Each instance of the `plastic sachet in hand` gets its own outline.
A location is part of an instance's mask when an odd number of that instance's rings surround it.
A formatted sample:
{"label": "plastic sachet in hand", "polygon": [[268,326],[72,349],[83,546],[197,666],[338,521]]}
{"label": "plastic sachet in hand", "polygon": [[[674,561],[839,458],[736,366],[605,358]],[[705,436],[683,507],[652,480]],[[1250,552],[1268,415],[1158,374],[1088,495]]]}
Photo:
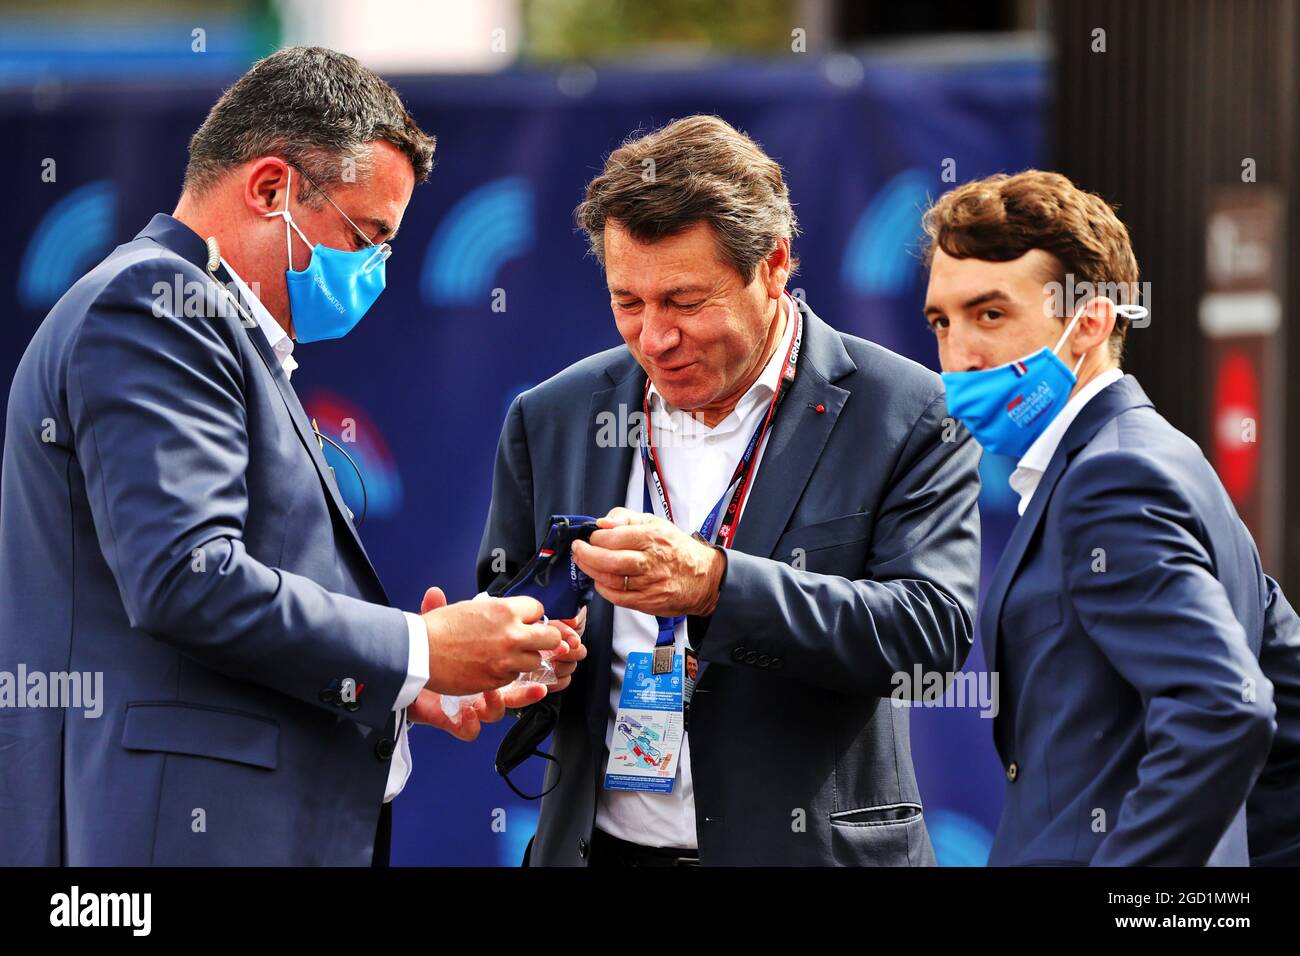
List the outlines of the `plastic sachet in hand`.
{"label": "plastic sachet in hand", "polygon": [[[504,586],[492,593],[492,597],[527,596],[537,599],[543,606],[543,623],[550,619],[571,620],[590,602],[594,594],[594,582],[577,565],[572,555],[572,543],[576,540],[587,540],[598,527],[594,518],[581,515],[551,515],[548,529],[534,557]],[[541,666],[537,671],[521,674],[518,681],[553,684],[556,678],[547,652],[543,652]],[[464,698],[442,695],[443,710],[449,717],[457,716]]]}

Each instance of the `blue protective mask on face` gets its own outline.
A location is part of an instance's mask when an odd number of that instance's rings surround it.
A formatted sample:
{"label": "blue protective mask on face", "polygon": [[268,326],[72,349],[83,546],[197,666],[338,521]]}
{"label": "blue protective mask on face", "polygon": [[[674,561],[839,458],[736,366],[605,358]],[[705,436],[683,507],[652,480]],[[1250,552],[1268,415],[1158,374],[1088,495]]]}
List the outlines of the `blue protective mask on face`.
{"label": "blue protective mask on face", "polygon": [[[357,250],[342,250],[311,243],[294,220],[288,206],[292,173],[290,169],[284,209],[267,215],[285,219],[289,267],[286,272],[287,289],[296,340],[305,343],[341,338],[356,326],[386,286],[385,263],[392,250],[386,243]],[[303,271],[292,271],[291,228],[313,252],[308,265]],[[366,241],[371,241],[333,201],[328,200]]]}
{"label": "blue protective mask on face", "polygon": [[[1088,303],[1084,302],[1076,312],[1053,349],[1044,347],[1029,356],[994,368],[967,372],[946,372],[941,375],[946,389],[949,414],[962,422],[984,449],[990,452],[1020,458],[1064,407],[1077,380],[1077,373],[1086,354],[1081,356],[1072,371],[1056,354],[1067,339]],[[1145,306],[1117,305],[1116,309],[1128,318],[1140,317],[1146,314]]]}

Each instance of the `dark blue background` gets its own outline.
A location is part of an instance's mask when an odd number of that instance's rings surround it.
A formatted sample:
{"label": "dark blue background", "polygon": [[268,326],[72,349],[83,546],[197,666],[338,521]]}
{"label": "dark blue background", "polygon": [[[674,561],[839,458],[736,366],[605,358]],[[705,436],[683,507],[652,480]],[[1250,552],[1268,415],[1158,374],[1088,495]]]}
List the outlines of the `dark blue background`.
{"label": "dark blue background", "polygon": [[[792,282],[824,320],[936,367],[934,343],[920,315],[925,276],[917,258],[920,213],[925,201],[953,185],[941,178],[946,160],[955,161],[955,181],[1042,164],[1046,71],[1041,61],[941,62],[888,57],[781,64],[737,63],[685,71],[619,70],[394,80],[421,124],[439,138],[432,182],[416,190],[388,265],[388,290],[362,325],[344,341],[299,347],[294,385],[325,431],[337,437],[342,418],[356,420],[356,451],[372,501],[362,533],[395,602],[413,610],[427,585],[438,583],[453,601],[473,595],[473,562],[486,514],[494,449],[505,411],[512,396],[590,353],[618,343],[600,272],[573,226],[572,210],[606,154],[629,134],[693,112],[714,112],[748,132],[784,166],[804,235],[795,245],[803,266]],[[7,382],[30,336],[56,296],[115,244],[131,237],[157,211],[171,212],[180,188],[188,138],[220,91],[217,83],[190,79],[164,89],[151,79],[149,89],[44,87],[0,94],[0,171],[10,187],[0,252],[6,265],[0,284],[0,373]],[[423,727],[415,730],[415,772],[395,811],[395,863],[516,863],[535,823],[536,808],[516,800],[491,771],[499,725],[470,746]],[[946,864],[983,863],[1000,804],[1002,784],[989,726],[973,709],[913,711],[915,755],[938,855]],[[985,579],[1013,515],[1004,461],[989,459],[984,470]],[[338,461],[339,475],[360,511],[348,466]],[[40,178],[45,159],[57,161],[56,182]],[[493,289],[504,290],[506,310],[492,312]],[[978,648],[969,667],[983,668]]]}

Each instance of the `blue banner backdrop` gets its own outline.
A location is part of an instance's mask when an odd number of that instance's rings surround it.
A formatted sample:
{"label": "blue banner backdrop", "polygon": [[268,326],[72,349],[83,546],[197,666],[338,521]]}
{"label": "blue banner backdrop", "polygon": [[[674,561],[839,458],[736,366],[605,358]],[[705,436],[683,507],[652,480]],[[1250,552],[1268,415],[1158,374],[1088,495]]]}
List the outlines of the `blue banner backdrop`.
{"label": "blue banner backdrop", "polygon": [[[572,210],[606,154],[629,134],[693,112],[714,112],[753,135],[785,168],[804,234],[796,244],[803,266],[793,281],[824,320],[936,367],[935,344],[920,314],[926,276],[918,258],[920,213],[927,201],[958,181],[1041,164],[1047,68],[1038,58],[964,61],[839,56],[778,64],[738,63],[687,70],[611,69],[513,73],[487,77],[399,78],[396,83],[422,126],[438,135],[437,163],[430,184],[417,188],[388,266],[389,289],[366,321],[344,341],[300,347],[294,384],[325,432],[337,438],[350,418],[370,500],[363,535],[395,602],[413,610],[427,585],[437,583],[456,601],[474,593],[472,565],[486,514],[494,449],[505,411],[514,395],[590,353],[618,343],[600,271],[573,226]],[[0,94],[0,167],[10,188],[0,253],[6,265],[0,284],[0,374],[8,382],[30,336],[55,299],[113,245],[131,238],[156,211],[172,211],[181,184],[187,140],[221,90],[209,81],[181,80],[163,87],[42,87]],[[536,823],[536,806],[518,801],[492,773],[492,757],[503,728],[497,725],[470,746],[423,727],[414,732],[415,771],[395,810],[395,864],[516,864]],[[1002,783],[988,721],[971,707],[912,711],[915,755],[939,860],[949,865],[983,864],[1000,807]],[[985,580],[1014,517],[1004,461],[989,458],[984,469]],[[338,460],[337,472],[358,513],[359,497],[350,466]],[[983,668],[978,648],[967,668]]]}

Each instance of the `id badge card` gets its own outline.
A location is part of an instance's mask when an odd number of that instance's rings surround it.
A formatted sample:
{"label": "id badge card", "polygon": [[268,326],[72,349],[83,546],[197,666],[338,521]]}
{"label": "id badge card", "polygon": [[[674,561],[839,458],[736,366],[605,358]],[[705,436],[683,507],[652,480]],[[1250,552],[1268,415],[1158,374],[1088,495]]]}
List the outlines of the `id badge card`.
{"label": "id badge card", "polygon": [[629,655],[622,685],[604,783],[605,789],[612,790],[672,793],[684,732],[683,707],[684,671],[683,654],[675,653],[671,673],[655,674],[652,653],[638,652]]}

